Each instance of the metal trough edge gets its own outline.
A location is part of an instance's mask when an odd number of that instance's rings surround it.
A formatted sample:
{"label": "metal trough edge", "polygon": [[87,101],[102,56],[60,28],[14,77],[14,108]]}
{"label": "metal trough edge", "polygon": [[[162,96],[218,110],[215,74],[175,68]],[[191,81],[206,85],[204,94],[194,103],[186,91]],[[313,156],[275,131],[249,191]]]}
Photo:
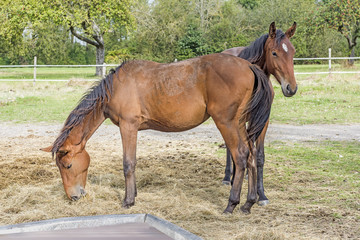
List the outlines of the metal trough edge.
{"label": "metal trough edge", "polygon": [[53,231],[65,229],[69,229],[93,227],[105,226],[129,223],[146,223],[168,236],[176,240],[200,240],[203,239],[185,230],[174,224],[150,214],[138,214],[118,215],[113,215],[86,216],[80,217],[71,217],[47,220],[12,225],[2,226],[0,228],[0,235],[20,233],[46,231]]}

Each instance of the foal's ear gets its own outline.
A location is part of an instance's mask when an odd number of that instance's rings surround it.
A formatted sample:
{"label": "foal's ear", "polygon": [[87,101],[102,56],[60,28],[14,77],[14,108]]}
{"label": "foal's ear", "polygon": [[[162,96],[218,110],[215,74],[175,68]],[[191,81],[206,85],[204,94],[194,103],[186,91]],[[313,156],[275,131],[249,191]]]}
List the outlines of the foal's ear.
{"label": "foal's ear", "polygon": [[289,39],[295,34],[297,24],[295,21],[292,26],[293,27],[291,27],[287,30],[285,34]]}
{"label": "foal's ear", "polygon": [[54,146],[50,146],[48,147],[39,149],[42,151],[47,152],[53,152],[51,151],[53,147]]}
{"label": "foal's ear", "polygon": [[275,22],[272,22],[270,25],[269,30],[269,34],[270,38],[275,38],[276,36],[276,29]]}

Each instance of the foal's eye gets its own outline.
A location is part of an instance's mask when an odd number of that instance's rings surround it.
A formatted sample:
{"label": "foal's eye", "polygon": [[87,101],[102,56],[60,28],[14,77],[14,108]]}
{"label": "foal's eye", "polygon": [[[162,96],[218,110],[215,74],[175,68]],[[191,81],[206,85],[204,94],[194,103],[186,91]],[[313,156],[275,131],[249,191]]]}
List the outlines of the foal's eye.
{"label": "foal's eye", "polygon": [[275,57],[277,57],[277,53],[276,52],[272,52],[272,55]]}

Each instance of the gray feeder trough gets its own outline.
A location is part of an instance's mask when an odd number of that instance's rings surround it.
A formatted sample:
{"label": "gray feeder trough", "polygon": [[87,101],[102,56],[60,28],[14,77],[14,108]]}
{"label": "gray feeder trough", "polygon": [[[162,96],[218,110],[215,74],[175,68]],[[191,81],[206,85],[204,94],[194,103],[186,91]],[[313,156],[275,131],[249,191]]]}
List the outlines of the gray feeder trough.
{"label": "gray feeder trough", "polygon": [[26,240],[35,239],[78,239],[113,239],[146,240],[150,239],[163,240],[171,239],[182,240],[200,240],[203,239],[169,222],[149,214],[132,214],[130,215],[107,215],[78,217],[64,218],[19,224],[0,227],[0,239],[22,239]]}

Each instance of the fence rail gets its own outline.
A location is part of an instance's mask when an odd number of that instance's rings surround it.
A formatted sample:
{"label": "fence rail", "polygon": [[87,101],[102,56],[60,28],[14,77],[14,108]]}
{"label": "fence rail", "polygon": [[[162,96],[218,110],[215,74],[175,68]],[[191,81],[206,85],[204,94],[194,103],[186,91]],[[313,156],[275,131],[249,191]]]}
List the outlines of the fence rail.
{"label": "fence rail", "polygon": [[[28,82],[32,81],[35,85],[36,82],[66,82],[70,79],[37,79],[37,68],[51,67],[66,68],[71,68],[94,67],[103,67],[102,73],[104,78],[106,71],[106,67],[114,67],[119,65],[117,64],[108,64],[104,63],[103,65],[95,65],[97,64],[89,65],[38,65],[36,56],[34,56],[34,65],[0,65],[0,68],[32,68],[34,69],[33,73],[34,75],[33,79],[0,79],[0,82],[9,81]],[[329,48],[329,57],[309,58],[294,58],[294,61],[305,61],[324,60],[328,60],[328,71],[316,72],[295,72],[295,75],[310,75],[314,74],[318,75],[325,74],[360,74],[360,71],[332,71],[332,60],[360,60],[360,57],[331,57],[331,48]],[[96,81],[100,79],[79,79],[78,81]]]}

